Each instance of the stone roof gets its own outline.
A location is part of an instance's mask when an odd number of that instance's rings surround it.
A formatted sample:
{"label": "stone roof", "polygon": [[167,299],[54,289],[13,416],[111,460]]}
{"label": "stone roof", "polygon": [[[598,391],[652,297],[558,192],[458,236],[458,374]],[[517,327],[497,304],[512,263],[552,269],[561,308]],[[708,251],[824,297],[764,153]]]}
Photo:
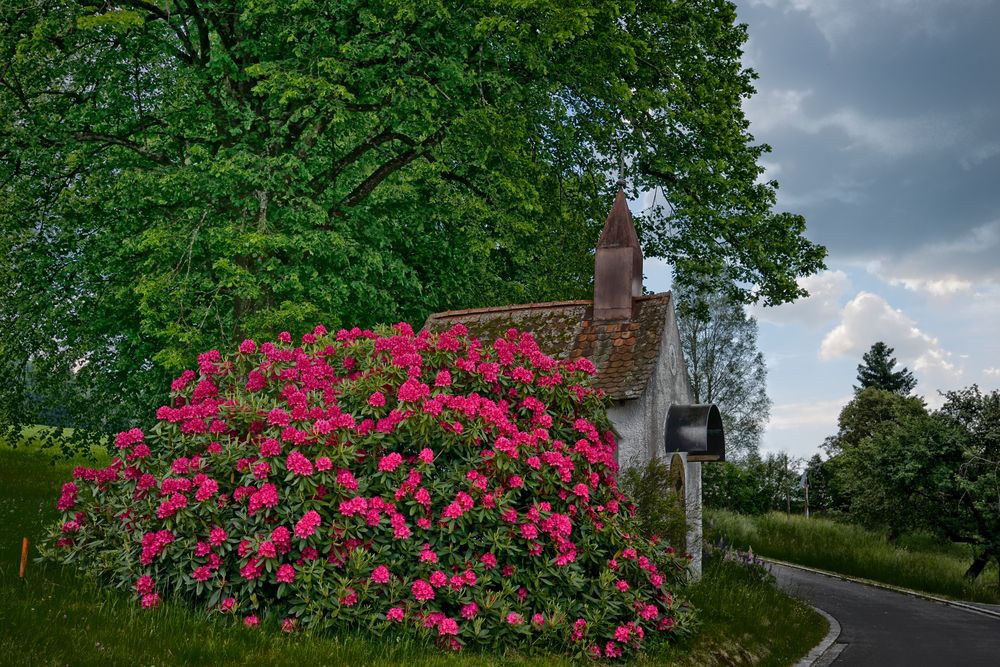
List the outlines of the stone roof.
{"label": "stone roof", "polygon": [[504,335],[510,327],[532,332],[543,352],[557,359],[575,359],[586,357],[595,364],[597,371],[594,384],[616,400],[638,398],[645,389],[653,373],[660,348],[667,309],[671,307],[671,294],[667,292],[633,298],[632,318],[626,320],[594,321],[592,301],[572,301],[541,303],[449,311],[432,314],[423,327],[433,331],[442,331],[458,323],[464,324],[471,335],[488,344]]}

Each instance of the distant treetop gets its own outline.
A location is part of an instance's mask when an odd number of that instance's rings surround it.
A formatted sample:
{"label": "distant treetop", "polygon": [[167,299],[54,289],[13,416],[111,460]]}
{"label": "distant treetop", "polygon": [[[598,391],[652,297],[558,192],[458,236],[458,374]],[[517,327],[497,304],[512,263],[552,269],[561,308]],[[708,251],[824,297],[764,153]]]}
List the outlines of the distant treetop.
{"label": "distant treetop", "polygon": [[916,380],[912,373],[905,367],[895,370],[897,361],[892,355],[895,349],[880,340],[872,345],[871,349],[863,355],[863,363],[857,366],[858,373],[857,378],[859,385],[855,387],[856,392],[868,388],[876,388],[906,396],[912,392],[916,385]]}

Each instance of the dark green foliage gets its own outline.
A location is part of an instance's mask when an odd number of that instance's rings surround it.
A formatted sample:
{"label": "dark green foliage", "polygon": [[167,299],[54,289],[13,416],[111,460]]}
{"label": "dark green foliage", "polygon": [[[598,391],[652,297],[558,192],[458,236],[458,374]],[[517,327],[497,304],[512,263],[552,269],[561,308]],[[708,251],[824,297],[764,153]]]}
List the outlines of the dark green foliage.
{"label": "dark green foliage", "polygon": [[857,378],[859,385],[855,390],[859,391],[869,388],[873,388],[896,393],[906,396],[912,392],[916,385],[916,380],[911,371],[904,367],[894,371],[897,361],[892,355],[895,350],[879,340],[863,356],[863,363],[858,365],[857,369],[858,373]]}
{"label": "dark green foliage", "polygon": [[855,448],[863,440],[886,428],[894,428],[895,424],[908,418],[918,417],[926,414],[926,406],[922,398],[914,397],[907,397],[891,391],[872,387],[859,390],[853,398],[842,410],[838,418],[838,433],[823,443],[827,453],[832,455]]}
{"label": "dark green foliage", "polygon": [[738,463],[756,455],[762,433],[769,416],[771,401],[766,392],[767,369],[764,357],[757,347],[758,326],[754,318],[746,314],[743,304],[723,292],[699,293],[683,287],[676,291],[678,324],[682,346],[695,403],[717,403],[721,412],[726,434],[726,457]]}
{"label": "dark green foliage", "polygon": [[727,462],[703,465],[703,501],[706,508],[723,509],[751,515],[759,515],[773,510],[802,512],[803,497],[796,465],[785,453],[769,454],[764,457],[752,456],[740,465]]}
{"label": "dark green foliage", "polygon": [[[743,299],[782,304],[802,294],[794,279],[821,269],[825,250],[805,239],[802,217],[773,211],[776,183],[758,183],[765,146],[754,144],[741,109],[756,75],[740,61],[746,33],[728,0],[667,1],[624,5],[607,0],[448,3],[422,0],[262,2],[218,0],[94,3],[27,0],[0,5],[0,377],[0,413],[5,423],[31,423],[38,415],[37,397],[70,415],[78,440],[121,427],[158,404],[165,381],[193,363],[193,351],[228,346],[246,336],[273,338],[278,331],[407,320],[418,325],[429,312],[448,308],[590,296],[593,246],[610,201],[619,154],[626,156],[630,194],[657,187],[659,205],[638,219],[647,255],[668,258],[689,281],[725,287]],[[28,359],[34,366],[33,394],[26,393]]]}
{"label": "dark green foliage", "polygon": [[627,468],[620,477],[619,484],[624,493],[633,499],[642,536],[648,539],[657,538],[665,541],[682,553],[687,550],[686,541],[687,526],[684,499],[678,495],[668,462],[653,458],[645,466]]}
{"label": "dark green foliage", "polygon": [[920,400],[877,389],[863,389],[841,414],[841,432],[830,451],[838,454],[824,465],[833,471],[832,483],[851,519],[865,526],[888,529],[890,539],[914,529],[927,529],[950,541],[970,544],[974,552],[968,575],[974,579],[991,559],[1000,557],[1000,506],[996,505],[1000,484],[1000,391],[984,394],[975,386],[944,394],[947,400],[941,409],[929,415]]}

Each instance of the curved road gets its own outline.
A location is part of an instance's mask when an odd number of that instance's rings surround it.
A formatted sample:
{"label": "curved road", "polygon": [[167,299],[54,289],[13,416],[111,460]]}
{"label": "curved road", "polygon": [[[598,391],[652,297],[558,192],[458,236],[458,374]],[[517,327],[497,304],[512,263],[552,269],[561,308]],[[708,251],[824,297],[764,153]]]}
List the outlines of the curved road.
{"label": "curved road", "polygon": [[834,645],[815,665],[841,667],[891,667],[897,665],[947,667],[1000,667],[1000,619],[920,598],[775,564],[769,564],[782,589],[831,614],[840,623],[842,630]]}

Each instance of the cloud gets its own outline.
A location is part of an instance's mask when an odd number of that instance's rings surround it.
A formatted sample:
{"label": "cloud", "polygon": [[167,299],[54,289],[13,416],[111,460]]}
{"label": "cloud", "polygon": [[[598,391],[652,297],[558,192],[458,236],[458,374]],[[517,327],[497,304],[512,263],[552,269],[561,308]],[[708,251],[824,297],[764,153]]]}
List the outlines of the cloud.
{"label": "cloud", "polygon": [[[807,107],[814,94],[813,89],[771,89],[746,101],[745,110],[751,121],[753,131],[767,134],[775,131],[792,129],[810,135],[828,132],[840,133],[848,139],[848,143],[841,145],[839,150],[846,151],[860,149],[867,150],[889,157],[900,157],[930,150],[938,150],[950,147],[962,141],[969,132],[968,128],[983,114],[976,110],[966,110],[949,114],[931,113],[882,117],[865,113],[849,105],[843,105],[831,110],[818,102],[812,106],[823,109],[817,113]],[[979,154],[973,149],[968,158],[971,166]],[[978,159],[980,163],[991,156]]]}
{"label": "cloud", "polygon": [[905,37],[945,37],[953,34],[958,15],[964,14],[958,6],[973,7],[987,5],[986,0],[953,0],[949,3],[936,0],[750,0],[751,6],[764,6],[789,12],[800,12],[809,16],[823,36],[831,50],[835,50],[866,36],[864,28],[875,23],[889,24],[894,28],[893,39],[899,40]]}
{"label": "cloud", "polygon": [[994,367],[984,368],[983,373],[987,376],[1000,378],[1000,368]]}
{"label": "cloud", "polygon": [[940,346],[938,339],[922,331],[914,320],[893,307],[880,296],[869,292],[861,291],[842,310],[840,323],[825,336],[820,346],[820,358],[825,361],[843,357],[855,357],[860,360],[863,354],[877,341],[883,341],[894,349],[899,363],[913,370],[923,385],[929,389],[946,388],[954,385],[962,374],[962,369],[951,362],[952,355]]}
{"label": "cloud", "polygon": [[800,402],[777,404],[772,405],[770,418],[767,425],[768,430],[776,431],[795,430],[819,427],[827,427],[831,432],[836,431],[837,419],[842,408],[851,400],[852,396],[848,395],[832,399],[819,400],[810,402]]}
{"label": "cloud", "polygon": [[810,296],[798,300],[792,303],[774,307],[753,306],[749,311],[760,320],[780,325],[789,324],[802,324],[813,328],[823,326],[836,318],[840,312],[842,296],[851,288],[850,280],[843,271],[826,270],[820,273],[797,279],[798,284],[809,292]]}
{"label": "cloud", "polygon": [[939,297],[952,295],[991,285],[1000,285],[1000,263],[996,259],[1000,252],[1000,220],[975,227],[953,239],[926,243],[904,254],[882,258],[869,263],[868,271],[892,285]]}

